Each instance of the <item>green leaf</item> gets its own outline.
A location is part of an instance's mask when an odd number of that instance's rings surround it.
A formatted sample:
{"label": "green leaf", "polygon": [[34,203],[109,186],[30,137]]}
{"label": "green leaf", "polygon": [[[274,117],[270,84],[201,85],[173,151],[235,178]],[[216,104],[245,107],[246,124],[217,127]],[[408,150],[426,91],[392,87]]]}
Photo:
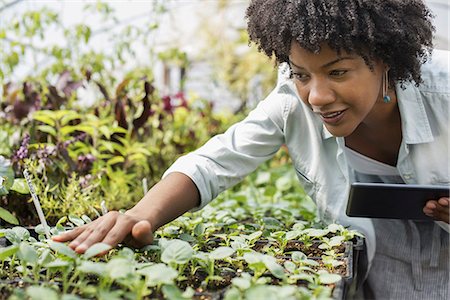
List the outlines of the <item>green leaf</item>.
{"label": "green leaf", "polygon": [[123,163],[125,160],[125,158],[121,156],[117,156],[113,157],[114,158],[108,160],[107,163],[109,165],[113,165],[119,163]]}
{"label": "green leaf", "polygon": [[51,127],[55,127],[56,123],[54,119],[54,113],[51,111],[46,110],[42,110],[40,111],[36,111],[33,116],[33,119],[37,121],[39,121],[50,126]]}
{"label": "green leaf", "polygon": [[88,259],[111,249],[111,246],[107,244],[103,243],[97,243],[93,245],[84,253],[84,258],[87,259]]}
{"label": "green leaf", "polygon": [[237,277],[232,279],[232,284],[237,287],[241,290],[245,290],[249,288],[250,288],[251,284],[251,279],[247,278],[239,277]]}
{"label": "green leaf", "polygon": [[54,269],[62,268],[66,268],[70,266],[71,265],[69,261],[64,260],[57,258],[50,262],[45,265],[46,268],[56,268]]}
{"label": "green leaf", "polygon": [[298,263],[303,261],[307,259],[307,255],[300,251],[294,251],[293,253],[292,251],[291,257],[293,261]]}
{"label": "green leaf", "polygon": [[271,177],[270,172],[258,172],[257,177],[255,181],[256,186],[257,185],[261,185],[268,184],[270,181]]}
{"label": "green leaf", "polygon": [[108,275],[113,279],[125,278],[135,273],[135,269],[134,265],[130,264],[130,260],[129,259],[119,258],[113,258],[113,259],[109,261],[106,265],[106,270]]}
{"label": "green leaf", "polygon": [[330,239],[329,244],[331,246],[336,246],[340,245],[345,241],[345,237],[343,236],[334,236]]}
{"label": "green leaf", "polygon": [[17,245],[12,245],[4,248],[0,248],[0,261],[4,261],[7,258],[13,255],[19,250],[19,246]]}
{"label": "green leaf", "polygon": [[138,271],[139,274],[146,276],[147,282],[150,286],[158,286],[164,284],[173,284],[175,279],[178,275],[177,271],[163,263],[159,263],[144,268]]}
{"label": "green leaf", "polygon": [[19,223],[18,219],[13,215],[9,212],[3,208],[0,207],[0,219],[2,219],[8,223],[16,225],[20,224]]}
{"label": "green leaf", "polygon": [[172,285],[164,285],[162,288],[162,292],[164,296],[164,299],[173,300],[191,299],[193,297],[184,297],[183,294],[177,286],[170,284]]}
{"label": "green leaf", "polygon": [[38,254],[36,250],[26,242],[22,242],[19,247],[18,257],[22,260],[33,265],[38,261]]}
{"label": "green leaf", "polygon": [[30,191],[25,179],[23,178],[15,178],[12,187],[9,189],[11,190],[21,194],[29,194],[30,192]]}
{"label": "green leaf", "polygon": [[81,298],[78,296],[70,294],[64,294],[61,299],[62,300],[81,300],[84,298]]}
{"label": "green leaf", "polygon": [[76,226],[81,226],[85,224],[85,223],[82,219],[78,217],[73,215],[69,215],[68,217],[69,221],[75,225]]}
{"label": "green leaf", "polygon": [[161,255],[161,261],[162,261],[168,264],[173,263],[180,264],[184,264],[188,262],[192,257],[194,252],[190,244],[181,240],[175,239],[167,242]]}
{"label": "green leaf", "polygon": [[58,300],[58,296],[56,291],[50,288],[41,286],[31,286],[26,289],[26,293],[28,297],[32,300]]}
{"label": "green leaf", "polygon": [[80,266],[77,267],[77,270],[84,273],[89,274],[95,274],[100,276],[105,274],[106,268],[106,263],[98,262],[87,261],[83,261]]}
{"label": "green leaf", "polygon": [[11,162],[7,159],[4,157],[0,155],[0,196],[8,194],[8,191],[13,184],[14,178],[14,172],[11,166]]}
{"label": "green leaf", "polygon": [[263,257],[263,261],[268,270],[276,277],[280,279],[283,279],[285,276],[284,268],[276,262],[276,258],[273,257],[268,255],[264,255]]}
{"label": "green leaf", "polygon": [[300,234],[300,232],[296,230],[292,231],[290,231],[286,232],[286,234],[285,239],[288,240],[292,240],[297,238]]}
{"label": "green leaf", "polygon": [[43,132],[55,137],[57,136],[57,133],[55,127],[48,125],[41,125],[37,126],[37,128],[39,131]]}
{"label": "green leaf", "polygon": [[341,280],[341,276],[336,274],[331,274],[327,272],[322,270],[323,271],[319,271],[319,282],[322,284],[332,284],[337,282]]}
{"label": "green leaf", "polygon": [[25,241],[29,239],[30,237],[30,232],[25,228],[18,226],[14,227],[10,230],[22,241]]}
{"label": "green leaf", "polygon": [[65,111],[65,114],[61,117],[60,121],[62,126],[66,126],[70,121],[76,120],[81,118],[81,115],[74,111]]}
{"label": "green leaf", "polygon": [[215,260],[221,260],[226,258],[229,257],[234,254],[235,250],[229,247],[226,247],[222,246],[215,249],[211,252],[209,254],[209,258]]}
{"label": "green leaf", "polygon": [[88,134],[92,136],[93,136],[95,132],[95,128],[91,126],[87,125],[82,125],[81,123],[80,125],[70,126],[65,126],[60,130],[61,132],[61,134],[65,135],[65,136],[71,133],[76,131],[80,131]]}
{"label": "green leaf", "polygon": [[52,241],[48,241],[49,245],[51,249],[58,253],[74,259],[78,256],[77,255],[76,252],[66,245],[65,244]]}

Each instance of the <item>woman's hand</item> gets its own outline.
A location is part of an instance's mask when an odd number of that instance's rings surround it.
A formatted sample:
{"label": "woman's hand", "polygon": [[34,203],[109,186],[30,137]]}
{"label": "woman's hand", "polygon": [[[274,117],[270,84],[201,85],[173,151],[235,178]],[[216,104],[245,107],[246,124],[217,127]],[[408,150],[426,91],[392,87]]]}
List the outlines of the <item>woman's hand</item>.
{"label": "woman's hand", "polygon": [[109,245],[115,247],[122,242],[132,247],[139,248],[149,244],[153,241],[153,232],[151,224],[146,220],[139,219],[126,213],[124,214],[115,211],[111,211],[90,223],[53,237],[52,240],[59,242],[65,242],[70,241],[69,246],[78,253],[84,253],[91,245],[101,242]]}
{"label": "woman's hand", "polygon": [[423,212],[428,216],[438,221],[443,221],[447,223],[449,223],[449,205],[450,201],[448,197],[443,197],[437,200],[430,200],[428,201],[423,209]]}

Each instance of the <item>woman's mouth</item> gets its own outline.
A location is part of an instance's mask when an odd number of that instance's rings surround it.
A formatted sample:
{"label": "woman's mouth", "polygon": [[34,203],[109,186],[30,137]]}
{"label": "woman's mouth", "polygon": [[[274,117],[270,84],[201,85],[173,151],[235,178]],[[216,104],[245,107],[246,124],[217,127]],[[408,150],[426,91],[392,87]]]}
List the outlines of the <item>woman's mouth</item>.
{"label": "woman's mouth", "polygon": [[324,122],[328,124],[333,125],[337,124],[344,116],[345,114],[345,110],[341,110],[343,111],[337,111],[325,113],[321,113],[319,114],[321,118]]}

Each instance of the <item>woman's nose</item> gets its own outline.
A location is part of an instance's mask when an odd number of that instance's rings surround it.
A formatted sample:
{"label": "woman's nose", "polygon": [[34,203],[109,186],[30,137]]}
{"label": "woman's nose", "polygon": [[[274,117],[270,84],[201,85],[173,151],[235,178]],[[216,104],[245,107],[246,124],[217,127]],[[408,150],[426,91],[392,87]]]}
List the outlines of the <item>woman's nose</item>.
{"label": "woman's nose", "polygon": [[333,90],[324,82],[316,82],[311,84],[311,87],[309,91],[308,98],[308,102],[311,106],[316,107],[322,107],[329,104],[334,102],[335,100],[335,94]]}

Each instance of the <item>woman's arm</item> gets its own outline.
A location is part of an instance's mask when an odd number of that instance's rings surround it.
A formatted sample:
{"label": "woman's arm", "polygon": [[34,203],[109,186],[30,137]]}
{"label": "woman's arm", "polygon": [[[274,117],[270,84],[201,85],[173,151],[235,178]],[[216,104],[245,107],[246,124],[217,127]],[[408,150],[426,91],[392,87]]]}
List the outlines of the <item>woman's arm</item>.
{"label": "woman's arm", "polygon": [[191,209],[199,205],[200,199],[199,193],[196,186],[190,178],[184,174],[175,172],[170,174],[154,186],[134,207],[123,214],[116,211],[112,211],[90,223],[72,230],[53,237],[53,241],[64,242],[71,241],[68,245],[78,253],[83,253],[91,246],[96,243],[101,242],[105,243],[113,247],[122,242],[134,247],[141,247],[150,244],[153,240],[153,232],[161,226],[171,221]]}

